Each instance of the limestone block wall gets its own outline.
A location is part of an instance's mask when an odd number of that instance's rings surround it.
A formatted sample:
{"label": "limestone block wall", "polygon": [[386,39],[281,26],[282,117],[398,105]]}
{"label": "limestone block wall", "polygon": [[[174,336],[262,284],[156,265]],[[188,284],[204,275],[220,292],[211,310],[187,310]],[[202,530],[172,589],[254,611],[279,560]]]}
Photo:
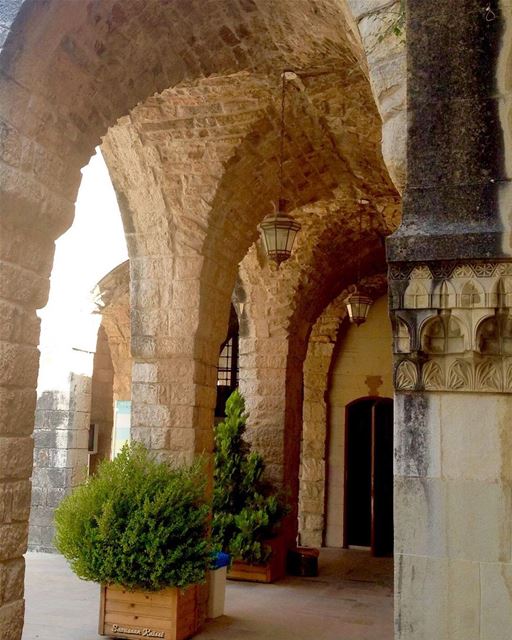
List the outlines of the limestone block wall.
{"label": "limestone block wall", "polygon": [[369,396],[393,397],[393,367],[392,332],[388,314],[387,298],[383,296],[376,301],[371,309],[367,322],[359,327],[346,324],[339,333],[333,360],[328,398],[328,416],[329,432],[328,436],[327,489],[325,536],[325,546],[341,547],[343,543],[343,506],[344,474],[345,408],[350,402],[359,398]]}
{"label": "limestone block wall", "polygon": [[88,453],[88,442],[91,410],[92,372],[93,353],[78,353],[74,355],[82,361],[82,366],[76,368],[86,373],[64,371],[65,382],[61,389],[45,390],[38,398],[35,416],[34,443],[34,469],[32,479],[32,506],[30,514],[29,547],[34,550],[54,552],[53,542],[54,532],[53,517],[54,509],[68,492],[87,477],[89,460]]}

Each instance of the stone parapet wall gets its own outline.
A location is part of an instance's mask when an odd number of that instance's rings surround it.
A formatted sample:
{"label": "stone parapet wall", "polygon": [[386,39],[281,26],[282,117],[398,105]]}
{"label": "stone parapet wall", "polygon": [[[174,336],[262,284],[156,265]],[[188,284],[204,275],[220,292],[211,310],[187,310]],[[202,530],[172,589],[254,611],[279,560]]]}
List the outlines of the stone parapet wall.
{"label": "stone parapet wall", "polygon": [[61,391],[45,391],[37,401],[34,436],[34,470],[32,480],[32,506],[30,515],[29,549],[54,552],[53,540],[54,536],[53,514],[55,509],[66,494],[86,478],[88,473],[88,444],[91,403],[91,376],[70,373],[68,378],[69,388]]}

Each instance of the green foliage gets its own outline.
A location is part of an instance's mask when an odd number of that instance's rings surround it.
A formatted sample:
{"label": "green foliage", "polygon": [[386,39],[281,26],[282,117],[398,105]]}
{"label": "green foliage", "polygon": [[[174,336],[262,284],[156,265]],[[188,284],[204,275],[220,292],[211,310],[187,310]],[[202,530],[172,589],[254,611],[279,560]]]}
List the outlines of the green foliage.
{"label": "green foliage", "polygon": [[406,0],[400,0],[399,6],[396,12],[395,12],[391,21],[383,32],[379,36],[378,41],[380,42],[392,35],[402,41],[405,40],[406,5],[405,4]]}
{"label": "green foliage", "polygon": [[118,584],[131,589],[156,590],[171,586],[183,588],[191,584],[203,581],[210,558],[210,548],[208,538],[209,508],[205,501],[204,474],[200,462],[189,468],[174,469],[153,459],[142,444],[132,443],[124,446],[120,454],[112,461],[103,462],[95,475],[62,501],[55,514],[56,532],[55,546],[69,561],[73,570],[80,578],[106,584]]}
{"label": "green foliage", "polygon": [[272,488],[262,480],[264,465],[262,457],[257,453],[250,451],[249,445],[244,439],[247,417],[244,399],[237,389],[226,402],[226,419],[215,428],[215,454],[214,477],[212,535],[214,541],[219,548],[230,553],[235,557],[253,563],[263,563],[269,558],[270,550],[263,542],[267,539],[275,536],[278,524],[286,512],[286,508],[281,500],[272,493]]}

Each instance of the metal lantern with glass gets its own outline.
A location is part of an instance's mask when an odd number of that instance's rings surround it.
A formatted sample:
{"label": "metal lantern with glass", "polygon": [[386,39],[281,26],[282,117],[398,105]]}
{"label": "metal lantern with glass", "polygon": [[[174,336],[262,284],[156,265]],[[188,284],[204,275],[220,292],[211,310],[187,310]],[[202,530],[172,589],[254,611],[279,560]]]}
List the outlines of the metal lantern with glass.
{"label": "metal lantern with glass", "polygon": [[274,207],[274,213],[266,216],[260,225],[260,230],[266,254],[272,260],[279,266],[284,261],[290,257],[296,235],[302,226],[289,215],[284,212],[286,202],[283,198],[283,171],[285,127],[285,103],[287,75],[294,72],[285,71],[282,73],[281,98],[280,139],[279,162],[279,197]]}
{"label": "metal lantern with glass", "polygon": [[[357,326],[361,325],[366,321],[373,301],[369,296],[360,291],[360,263],[361,261],[360,252],[357,253],[357,283],[348,297],[345,302],[349,319],[351,323]],[[361,240],[362,234],[362,210],[360,211],[359,226],[359,237]]]}

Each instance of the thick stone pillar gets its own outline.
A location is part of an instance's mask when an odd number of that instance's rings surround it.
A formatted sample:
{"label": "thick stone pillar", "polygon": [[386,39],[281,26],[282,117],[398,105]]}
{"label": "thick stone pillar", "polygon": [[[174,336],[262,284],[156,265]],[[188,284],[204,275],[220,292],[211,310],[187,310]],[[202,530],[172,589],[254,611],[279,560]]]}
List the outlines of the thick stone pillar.
{"label": "thick stone pillar", "polygon": [[429,0],[408,0],[408,182],[404,200],[403,225],[387,244],[390,267],[390,301],[394,330],[396,406],[395,411],[395,486],[396,636],[397,640],[503,640],[512,636],[512,512],[511,422],[512,401],[511,318],[512,265],[510,251],[510,183],[506,165],[508,138],[508,87],[503,78],[501,60],[509,47],[503,38],[505,22],[510,19],[510,7],[502,10],[497,1],[464,0],[456,3],[440,3]]}
{"label": "thick stone pillar", "polygon": [[395,546],[397,602],[397,637],[401,640],[473,640],[506,639],[512,635],[512,597],[510,591],[512,576],[512,429],[510,418],[512,411],[512,263],[483,263],[467,264],[429,264],[406,268],[391,266],[391,306],[394,324],[395,358]]}
{"label": "thick stone pillar", "polygon": [[266,466],[266,478],[276,487],[282,489],[291,511],[283,527],[290,544],[295,541],[297,529],[300,449],[302,418],[303,386],[303,364],[307,342],[299,345],[288,336],[281,334],[273,336],[246,337],[240,338],[240,388],[246,399],[246,405],[250,415],[248,426],[248,436],[254,449],[263,455]]}
{"label": "thick stone pillar", "polygon": [[131,344],[133,361],[132,376],[132,438],[143,442],[152,450],[177,463],[191,462],[196,454],[210,454],[213,448],[213,419],[216,400],[217,369],[220,345],[225,335],[229,316],[231,284],[222,290],[226,271],[211,265],[203,266],[204,260],[201,256],[188,255],[177,257],[138,257],[130,259],[131,277],[131,311],[132,321]]}
{"label": "thick stone pillar", "polygon": [[346,309],[342,299],[338,299],[326,308],[313,327],[310,336],[304,367],[303,425],[301,443],[299,498],[299,525],[300,545],[319,547],[323,545],[325,517],[326,454],[327,432],[327,399],[328,379],[339,326],[346,314]]}
{"label": "thick stone pillar", "polygon": [[239,351],[240,363],[240,388],[246,400],[246,406],[249,413],[248,434],[252,444],[264,457],[266,465],[266,477],[277,486],[282,487],[284,480],[285,447],[284,438],[286,415],[286,389],[289,346],[287,337],[282,336],[268,337],[241,337]]}
{"label": "thick stone pillar", "polygon": [[3,219],[0,226],[0,476],[0,637],[16,639],[21,637],[24,607],[23,592],[24,562],[23,556],[27,543],[30,503],[33,445],[31,436],[33,431],[39,354],[37,346],[39,341],[39,321],[34,311],[46,303],[48,291],[48,279],[53,253],[53,243],[25,229],[19,229]]}

